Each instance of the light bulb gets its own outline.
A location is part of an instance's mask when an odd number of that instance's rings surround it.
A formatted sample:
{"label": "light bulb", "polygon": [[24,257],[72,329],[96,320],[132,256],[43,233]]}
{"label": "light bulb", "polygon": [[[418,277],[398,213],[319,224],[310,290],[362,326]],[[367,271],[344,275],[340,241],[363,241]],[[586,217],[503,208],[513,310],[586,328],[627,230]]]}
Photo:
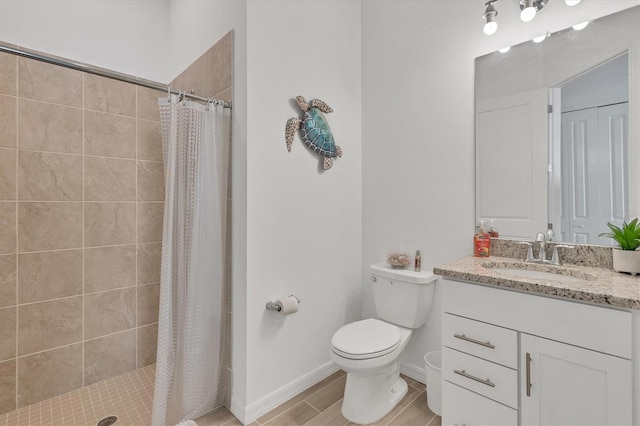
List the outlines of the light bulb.
{"label": "light bulb", "polygon": [[589,21],[586,21],[575,25],[574,24],[572,28],[575,30],[579,31],[587,27],[589,23]]}
{"label": "light bulb", "polygon": [[494,21],[488,21],[484,26],[484,33],[487,35],[491,35],[495,33],[498,27],[496,22]]}
{"label": "light bulb", "polygon": [[548,37],[549,33],[546,33],[546,34],[539,36],[536,37],[531,40],[535,43],[540,43],[546,39]]}
{"label": "light bulb", "polygon": [[535,7],[531,6],[522,10],[520,16],[522,21],[525,22],[529,22],[534,19],[536,15],[536,11]]}
{"label": "light bulb", "polygon": [[498,50],[501,53],[507,53],[511,48],[511,46],[507,46],[507,47],[502,48]]}
{"label": "light bulb", "polygon": [[520,15],[522,22],[528,22],[532,20],[536,15],[537,10],[534,4],[534,0],[521,0],[521,8],[522,10]]}
{"label": "light bulb", "polygon": [[570,6],[574,6],[580,3],[582,1],[580,0],[565,0],[566,5]]}

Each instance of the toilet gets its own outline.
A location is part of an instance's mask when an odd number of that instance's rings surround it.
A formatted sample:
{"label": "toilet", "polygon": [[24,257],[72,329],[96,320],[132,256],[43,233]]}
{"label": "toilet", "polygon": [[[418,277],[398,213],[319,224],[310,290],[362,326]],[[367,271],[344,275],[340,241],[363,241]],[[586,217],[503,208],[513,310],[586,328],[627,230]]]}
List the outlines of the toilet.
{"label": "toilet", "polygon": [[331,358],[347,375],[342,411],[344,417],[354,423],[365,424],[376,422],[390,412],[407,393],[408,385],[400,376],[399,357],[406,346],[412,334],[412,330],[422,327],[428,318],[433,302],[436,276],[429,272],[416,272],[405,269],[394,269],[386,264],[375,264],[370,267],[372,288],[376,312],[379,319],[367,319],[347,324],[335,332],[332,338],[330,354]]}

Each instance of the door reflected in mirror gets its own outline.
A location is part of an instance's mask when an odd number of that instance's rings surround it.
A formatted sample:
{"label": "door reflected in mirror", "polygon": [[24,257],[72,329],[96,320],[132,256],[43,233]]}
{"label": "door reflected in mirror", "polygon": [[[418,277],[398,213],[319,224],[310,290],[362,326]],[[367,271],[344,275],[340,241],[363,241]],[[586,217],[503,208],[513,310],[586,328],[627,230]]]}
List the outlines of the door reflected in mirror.
{"label": "door reflected in mirror", "polygon": [[587,244],[611,245],[611,240],[597,235],[607,231],[606,222],[618,224],[639,214],[640,176],[633,166],[640,165],[637,135],[637,118],[628,114],[637,105],[639,73],[637,68],[630,68],[640,55],[638,47],[640,7],[635,7],[597,20],[581,31],[569,29],[554,33],[542,44],[524,43],[513,47],[506,53],[496,52],[476,59],[476,220],[493,220],[503,238],[531,239],[551,224],[555,233],[555,240]]}

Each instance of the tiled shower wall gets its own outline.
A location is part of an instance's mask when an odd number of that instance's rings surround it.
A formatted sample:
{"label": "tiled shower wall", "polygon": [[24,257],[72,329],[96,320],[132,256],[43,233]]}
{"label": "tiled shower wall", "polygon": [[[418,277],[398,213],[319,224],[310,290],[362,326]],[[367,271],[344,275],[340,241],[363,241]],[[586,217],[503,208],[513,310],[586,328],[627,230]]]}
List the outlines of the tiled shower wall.
{"label": "tiled shower wall", "polygon": [[157,98],[162,93],[56,66],[0,53],[0,414],[155,362],[164,189],[162,156]]}

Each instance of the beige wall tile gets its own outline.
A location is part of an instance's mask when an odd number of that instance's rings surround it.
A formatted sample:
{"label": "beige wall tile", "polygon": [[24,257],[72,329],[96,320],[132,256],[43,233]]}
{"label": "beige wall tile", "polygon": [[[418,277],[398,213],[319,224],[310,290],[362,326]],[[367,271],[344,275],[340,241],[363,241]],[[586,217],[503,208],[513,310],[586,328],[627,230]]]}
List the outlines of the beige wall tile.
{"label": "beige wall tile", "polygon": [[0,307],[11,306],[17,304],[16,295],[17,262],[17,255],[0,255]]}
{"label": "beige wall tile", "polygon": [[37,201],[82,201],[82,178],[83,172],[82,157],[77,155],[48,153],[20,150],[18,154],[18,196],[20,200]]}
{"label": "beige wall tile", "polygon": [[18,406],[23,407],[81,387],[83,382],[82,367],[82,344],[78,343],[25,357],[18,360],[18,391],[19,397]]}
{"label": "beige wall tile", "polygon": [[226,89],[219,93],[214,96],[217,99],[227,101],[232,101],[232,88],[230,87]]}
{"label": "beige wall tile", "polygon": [[160,120],[158,104],[158,98],[167,96],[166,92],[159,91],[137,86],[137,117],[149,120],[158,121]]}
{"label": "beige wall tile", "polygon": [[135,327],[136,291],[135,287],[128,288],[85,295],[85,339],[90,339],[129,329]]}
{"label": "beige wall tile", "polygon": [[6,94],[15,96],[17,91],[17,56],[6,53],[0,53],[0,94]]}
{"label": "beige wall tile", "polygon": [[0,95],[0,146],[13,148],[16,147],[17,135],[17,98],[13,97]]}
{"label": "beige wall tile", "polygon": [[154,324],[142,327],[137,329],[137,367],[139,368],[156,363],[157,340],[158,332],[158,324]]}
{"label": "beige wall tile", "polygon": [[111,113],[115,114],[126,115],[135,117],[136,111],[136,87],[132,84],[94,75],[85,74],[85,86],[84,91],[85,101],[84,105],[86,109]]}
{"label": "beige wall tile", "polygon": [[16,398],[15,400],[16,392],[16,359],[8,361],[0,362],[0,413],[5,413],[16,409]]}
{"label": "beige wall tile", "polygon": [[83,103],[82,95],[83,91],[83,76],[81,72],[42,62],[23,58],[19,58],[18,75],[18,96],[26,98],[39,100],[77,107],[82,107]]}
{"label": "beige wall tile", "polygon": [[137,119],[137,159],[144,160],[156,161],[163,162],[162,141],[161,130],[159,122],[143,120]]}
{"label": "beige wall tile", "polygon": [[146,202],[144,203],[138,203],[138,226],[137,224],[138,240],[139,243],[152,242],[157,242],[162,240],[163,224],[163,217],[164,203],[156,203]]}
{"label": "beige wall tile", "polygon": [[232,32],[229,32],[169,84],[173,87],[179,87],[186,91],[194,90],[197,95],[204,96],[212,96],[232,86],[232,59],[233,37]]}
{"label": "beige wall tile", "polygon": [[16,307],[0,308],[0,361],[2,361],[16,357],[16,319],[17,321]]}
{"label": "beige wall tile", "polygon": [[22,252],[72,248],[82,247],[82,202],[20,202],[18,208],[18,221],[19,251]]}
{"label": "beige wall tile", "polygon": [[82,329],[83,305],[82,296],[67,298],[18,306],[18,355],[20,356],[82,341]]}
{"label": "beige wall tile", "polygon": [[12,149],[0,148],[0,200],[16,200],[16,169],[17,149]]}
{"label": "beige wall tile", "polygon": [[84,346],[84,381],[85,386],[98,382],[117,375],[123,374],[136,368],[136,329],[131,330],[87,341]]}
{"label": "beige wall tile", "polygon": [[103,247],[85,249],[84,256],[84,292],[88,293],[115,289],[134,285],[136,280],[136,245],[127,245],[125,246]]}
{"label": "beige wall tile", "polygon": [[18,115],[19,143],[20,149],[27,149],[45,151],[68,153],[83,154],[83,113],[82,109],[25,99],[18,99]]}
{"label": "beige wall tile", "polygon": [[160,282],[161,263],[162,243],[147,243],[145,244],[138,244],[137,251],[137,283],[140,284],[155,283]]}
{"label": "beige wall tile", "polygon": [[85,214],[84,218],[85,238],[85,247],[109,245],[114,245],[135,243],[136,203],[84,203]]}
{"label": "beige wall tile", "polygon": [[137,161],[137,188],[138,200],[143,201],[164,201],[164,167],[162,163],[143,161]]}
{"label": "beige wall tile", "polygon": [[104,113],[89,111],[85,111],[84,122],[85,129],[84,132],[85,155],[95,155],[111,157],[128,158],[135,158],[136,154],[136,121],[134,118],[114,115]]}
{"label": "beige wall tile", "polygon": [[17,248],[16,245],[16,202],[0,202],[0,254],[11,253],[15,253]]}
{"label": "beige wall tile", "polygon": [[37,302],[57,298],[72,296],[82,294],[83,288],[82,279],[83,275],[82,250],[65,250],[63,251],[56,251],[20,254],[18,259],[19,267],[18,297],[19,303]]}
{"label": "beige wall tile", "polygon": [[136,161],[98,157],[84,157],[84,173],[85,201],[135,201],[136,189]]}
{"label": "beige wall tile", "polygon": [[160,284],[150,284],[137,287],[137,326],[142,326],[157,322],[158,322],[159,304],[160,288]]}

